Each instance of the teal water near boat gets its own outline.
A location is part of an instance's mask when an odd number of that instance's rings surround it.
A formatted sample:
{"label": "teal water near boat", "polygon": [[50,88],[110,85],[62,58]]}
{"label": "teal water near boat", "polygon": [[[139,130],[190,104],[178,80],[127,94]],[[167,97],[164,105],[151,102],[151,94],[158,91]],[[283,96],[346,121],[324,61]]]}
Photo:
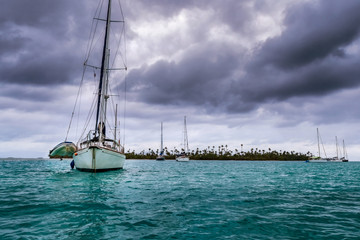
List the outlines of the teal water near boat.
{"label": "teal water near boat", "polygon": [[7,239],[360,239],[360,162],[321,164],[307,164],[303,162],[277,162],[193,161],[183,164],[173,161],[127,160],[123,170],[100,173],[88,173],[70,169],[70,160],[0,160],[0,239]]}

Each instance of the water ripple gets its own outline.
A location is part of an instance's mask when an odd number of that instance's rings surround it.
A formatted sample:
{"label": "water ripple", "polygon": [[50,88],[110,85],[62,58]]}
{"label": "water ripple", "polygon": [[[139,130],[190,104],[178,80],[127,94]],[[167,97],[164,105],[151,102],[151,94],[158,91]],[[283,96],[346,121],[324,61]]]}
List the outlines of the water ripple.
{"label": "water ripple", "polygon": [[306,164],[302,162],[276,162],[192,161],[186,164],[180,164],[174,161],[127,161],[124,170],[97,174],[85,173],[70,169],[68,161],[27,161],[0,161],[0,239],[192,239],[360,239],[360,163],[334,164]]}

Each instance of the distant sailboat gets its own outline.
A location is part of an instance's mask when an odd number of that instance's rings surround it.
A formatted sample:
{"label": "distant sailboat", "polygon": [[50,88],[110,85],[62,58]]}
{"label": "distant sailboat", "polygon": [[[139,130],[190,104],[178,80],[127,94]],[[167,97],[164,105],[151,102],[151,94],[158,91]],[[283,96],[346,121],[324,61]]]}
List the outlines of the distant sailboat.
{"label": "distant sailboat", "polygon": [[[341,147],[338,144],[337,137],[335,137],[336,143],[336,157],[332,158],[340,162],[348,162],[348,158],[345,146],[345,143],[343,139],[343,146],[341,151]],[[341,156],[342,154],[342,157],[339,157],[339,155]]]}
{"label": "distant sailboat", "polygon": [[[109,91],[109,76],[110,70],[126,70],[126,65],[124,68],[110,69],[109,63],[110,57],[110,24],[113,22],[119,22],[124,23],[124,20],[117,21],[111,20],[111,12],[112,14],[111,5],[112,1],[108,0],[106,19],[95,18],[96,20],[105,22],[105,32],[101,60],[101,67],[88,66],[86,61],[84,65],[96,69],[100,69],[100,76],[96,96],[97,100],[96,105],[96,109],[95,126],[93,130],[90,130],[86,137],[80,141],[78,149],[73,156],[76,169],[82,171],[95,172],[122,169],[126,158],[122,147],[116,137],[116,129],[113,137],[111,137],[107,134],[105,126],[108,121],[107,114],[108,116],[108,100],[110,96]],[[115,112],[115,129],[117,124],[116,120],[117,110]]]}
{"label": "distant sailboat", "polygon": [[332,158],[330,158],[330,161],[335,162],[341,162],[343,161],[339,159],[339,150],[337,136],[335,136],[336,153],[336,156]]}
{"label": "distant sailboat", "polygon": [[164,161],[165,159],[164,155],[162,154],[164,154],[163,145],[163,122],[161,122],[161,145],[160,152],[156,159],[158,161]]}
{"label": "distant sailboat", "polygon": [[338,148],[337,137],[335,137],[336,145],[336,150],[337,156],[332,158],[328,158],[326,155],[326,153],[323,144],[322,145],[322,146],[324,150],[325,158],[321,157],[320,144],[320,136],[318,128],[317,127],[317,132],[318,150],[319,156],[315,157],[312,157],[308,160],[305,162],[313,163],[317,163],[328,162],[326,163],[335,162],[347,162],[347,160],[339,159],[338,154]]}
{"label": "distant sailboat", "polygon": [[[316,157],[312,157],[308,160],[307,161],[307,162],[312,163],[327,162],[331,159],[327,158],[323,158],[321,157],[320,144],[320,137],[318,127],[317,130],[317,134],[318,150],[318,154],[320,154]],[[324,151],[324,152],[326,156],[325,149]]]}
{"label": "distant sailboat", "polygon": [[349,161],[346,148],[345,146],[345,142],[343,139],[343,157],[342,157],[339,159],[343,161],[341,162],[348,162]]}
{"label": "distant sailboat", "polygon": [[186,116],[184,116],[184,123],[183,140],[183,152],[176,157],[176,161],[183,162],[188,162],[190,159],[188,155],[189,150],[188,143],[187,129],[186,124]]}

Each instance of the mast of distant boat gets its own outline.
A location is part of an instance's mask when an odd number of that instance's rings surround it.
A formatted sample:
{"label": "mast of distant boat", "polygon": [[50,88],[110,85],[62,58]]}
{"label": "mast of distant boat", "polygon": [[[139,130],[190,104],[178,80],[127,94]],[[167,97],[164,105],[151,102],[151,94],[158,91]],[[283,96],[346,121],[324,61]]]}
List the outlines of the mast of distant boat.
{"label": "mast of distant boat", "polygon": [[339,154],[338,151],[339,153],[338,144],[337,136],[335,136],[336,144],[336,159],[339,159]]}
{"label": "mast of distant boat", "polygon": [[114,134],[114,147],[116,146],[117,138],[117,109],[118,105],[116,103],[115,114],[115,119]]}
{"label": "mast of distant boat", "polygon": [[187,131],[186,120],[186,116],[184,116],[184,149],[185,153],[188,153],[189,150],[188,145],[188,140]]}
{"label": "mast of distant boat", "polygon": [[319,135],[319,131],[317,127],[317,136],[318,144],[318,148],[319,158],[321,158],[320,151],[320,141],[319,137],[320,139]]}
{"label": "mast of distant boat", "polygon": [[344,159],[348,159],[347,150],[346,152],[345,143],[343,139],[343,149]]}
{"label": "mast of distant boat", "polygon": [[163,122],[161,122],[161,144],[160,155],[163,155]]}

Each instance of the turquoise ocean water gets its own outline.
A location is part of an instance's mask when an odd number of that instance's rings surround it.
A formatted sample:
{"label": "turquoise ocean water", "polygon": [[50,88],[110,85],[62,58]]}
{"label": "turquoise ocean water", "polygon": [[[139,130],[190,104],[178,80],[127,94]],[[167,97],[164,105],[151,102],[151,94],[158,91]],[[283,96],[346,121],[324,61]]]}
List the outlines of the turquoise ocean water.
{"label": "turquoise ocean water", "polygon": [[85,173],[70,169],[70,161],[46,160],[1,160],[0,165],[0,239],[360,239],[360,162],[313,164],[301,162],[277,162],[191,161],[190,162],[131,160],[126,161],[124,170],[101,173]]}

